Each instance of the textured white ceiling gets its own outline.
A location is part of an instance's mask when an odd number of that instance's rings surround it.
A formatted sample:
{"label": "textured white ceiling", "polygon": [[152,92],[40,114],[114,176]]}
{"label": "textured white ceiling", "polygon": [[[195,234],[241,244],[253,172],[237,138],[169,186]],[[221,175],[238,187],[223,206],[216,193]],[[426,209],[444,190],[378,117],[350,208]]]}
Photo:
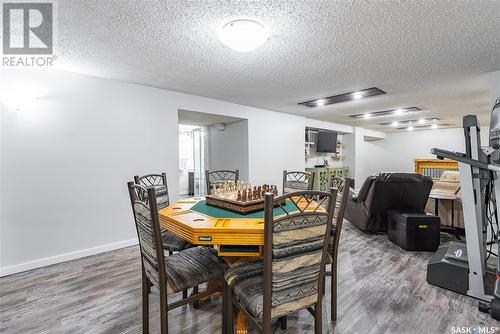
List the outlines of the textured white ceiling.
{"label": "textured white ceiling", "polygon": [[[438,117],[453,125],[460,125],[462,114],[477,113],[484,124],[488,119],[489,95],[486,73],[500,69],[500,0],[487,1],[231,1],[64,0],[59,2],[59,21],[58,66],[67,70],[159,87],[329,121],[358,125],[378,129],[376,120],[350,120],[347,115],[414,105],[425,110],[424,117]],[[238,53],[221,44],[215,33],[222,23],[241,17],[257,19],[268,27],[271,39],[257,50],[246,53]],[[389,93],[383,96],[314,109],[298,106],[300,101],[371,87],[377,86]]]}

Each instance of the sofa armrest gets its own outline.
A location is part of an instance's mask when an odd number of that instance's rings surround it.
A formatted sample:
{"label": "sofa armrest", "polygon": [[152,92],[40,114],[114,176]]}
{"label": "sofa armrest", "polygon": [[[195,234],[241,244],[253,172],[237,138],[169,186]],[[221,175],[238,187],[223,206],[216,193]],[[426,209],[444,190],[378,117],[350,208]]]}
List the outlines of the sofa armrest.
{"label": "sofa armrest", "polygon": [[[359,201],[356,196],[355,198],[351,197],[346,204],[346,209],[345,213],[344,218],[350,222],[358,228],[366,232],[366,227],[368,219],[369,214],[364,202]],[[352,192],[351,195],[355,195]]]}

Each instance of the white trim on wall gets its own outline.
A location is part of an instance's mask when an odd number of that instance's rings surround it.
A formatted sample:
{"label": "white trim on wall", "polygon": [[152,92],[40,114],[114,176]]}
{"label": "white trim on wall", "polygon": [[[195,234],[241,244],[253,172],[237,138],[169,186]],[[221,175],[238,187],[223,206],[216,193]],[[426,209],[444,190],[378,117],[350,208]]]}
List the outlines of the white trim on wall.
{"label": "white trim on wall", "polygon": [[118,242],[99,246],[76,251],[40,259],[2,268],[0,268],[0,277],[14,274],[38,268],[60,263],[77,259],[110,251],[131,246],[137,245],[139,241],[135,238]]}

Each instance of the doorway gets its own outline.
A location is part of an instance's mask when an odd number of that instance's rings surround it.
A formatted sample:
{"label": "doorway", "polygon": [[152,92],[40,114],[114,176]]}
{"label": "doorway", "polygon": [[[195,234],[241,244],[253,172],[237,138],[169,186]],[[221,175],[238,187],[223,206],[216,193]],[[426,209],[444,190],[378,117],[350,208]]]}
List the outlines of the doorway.
{"label": "doorway", "polygon": [[204,190],[205,179],[204,172],[207,160],[206,151],[206,134],[207,128],[193,125],[179,124],[179,178],[180,176],[179,192],[181,196],[201,196],[205,195]]}
{"label": "doorway", "polygon": [[239,169],[241,180],[248,180],[248,120],[240,118],[185,110],[178,110],[179,120],[179,197],[205,196],[206,192],[205,170],[225,169],[230,170]]}

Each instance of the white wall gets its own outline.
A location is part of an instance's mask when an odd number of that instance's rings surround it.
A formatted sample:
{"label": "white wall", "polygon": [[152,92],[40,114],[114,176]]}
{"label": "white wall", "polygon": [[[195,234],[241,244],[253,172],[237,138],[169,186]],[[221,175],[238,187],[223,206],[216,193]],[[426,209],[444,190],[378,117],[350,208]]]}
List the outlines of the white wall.
{"label": "white wall", "polygon": [[[169,188],[175,200],[178,190],[178,156],[177,109],[196,110],[248,119],[248,179],[254,183],[280,183],[283,169],[304,169],[304,136],[305,118],[186,94],[52,70],[44,71],[13,71],[3,70],[0,74],[0,99],[9,106],[1,114],[0,178],[1,196],[0,276],[135,243],[136,237],[125,183],[135,174],[166,171],[169,177]],[[31,105],[24,103],[30,95],[43,97]],[[16,113],[11,107],[21,100],[23,109]]]}
{"label": "white wall", "polygon": [[210,164],[210,170],[216,170],[223,169],[230,170],[239,169],[240,180],[248,180],[249,172],[249,155],[248,144],[249,140],[248,135],[248,120],[242,120],[242,121],[226,124],[224,131],[219,131],[213,126],[210,127],[209,142],[210,140],[209,148],[210,152],[209,156]]}
{"label": "white wall", "polygon": [[500,98],[500,71],[495,71],[497,72],[493,72],[489,73],[490,93],[490,110],[492,109],[495,103],[497,98]]}
{"label": "white wall", "polygon": [[364,129],[359,127],[355,127],[353,133],[344,136],[345,148],[344,147],[346,158],[344,165],[349,168],[349,173],[350,177],[354,179],[355,184],[353,185],[357,188],[360,187],[364,179],[364,171],[366,163],[365,144]]}
{"label": "white wall", "polygon": [[[390,133],[384,140],[368,142],[363,142],[363,171],[357,176],[361,181],[356,184],[360,186],[366,177],[378,172],[389,171],[414,172],[414,159],[421,158],[436,158],[429,152],[433,148],[439,148],[454,151],[465,152],[463,128],[454,128],[452,129],[442,129],[421,131]],[[488,127],[481,127],[481,141],[483,146],[488,144]]]}

